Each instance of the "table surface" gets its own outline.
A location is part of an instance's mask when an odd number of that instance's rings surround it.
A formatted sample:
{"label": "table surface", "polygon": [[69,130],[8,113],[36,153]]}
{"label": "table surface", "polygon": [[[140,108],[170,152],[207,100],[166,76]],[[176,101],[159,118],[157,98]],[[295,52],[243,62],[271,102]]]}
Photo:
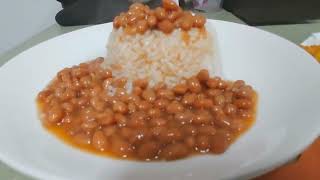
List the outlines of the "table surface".
{"label": "table surface", "polygon": [[[84,28],[89,26],[82,26],[64,27],[54,24],[48,28],[32,37],[32,38],[26,41],[13,49],[2,54],[0,54],[0,67],[5,63],[15,56],[33,46],[47,40],[65,33]],[[314,32],[320,32],[320,21],[314,21],[305,24],[283,25],[259,26],[257,28],[276,34],[285,38],[294,43],[299,44]],[[9,180],[33,180],[34,178],[25,175],[9,167],[0,161],[0,179]],[[238,23],[245,24],[245,23],[227,11],[221,10],[221,11],[209,13],[204,13],[208,18],[213,19],[221,20]]]}

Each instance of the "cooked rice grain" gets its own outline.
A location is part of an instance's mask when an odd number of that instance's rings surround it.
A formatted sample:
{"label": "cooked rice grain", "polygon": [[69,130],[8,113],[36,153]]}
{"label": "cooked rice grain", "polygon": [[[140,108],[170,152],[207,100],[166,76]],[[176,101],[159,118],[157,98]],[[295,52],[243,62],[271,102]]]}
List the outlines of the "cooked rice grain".
{"label": "cooked rice grain", "polygon": [[216,61],[214,49],[213,35],[204,29],[194,28],[187,32],[177,29],[168,35],[156,30],[148,31],[142,35],[127,35],[122,28],[119,29],[114,29],[110,35],[107,46],[107,55],[103,67],[112,69],[116,77],[129,77],[129,80],[140,78],[148,78],[151,86],[158,82],[164,82],[171,86],[183,80],[183,77],[188,77],[196,73],[202,69],[208,69],[211,74],[214,74]]}

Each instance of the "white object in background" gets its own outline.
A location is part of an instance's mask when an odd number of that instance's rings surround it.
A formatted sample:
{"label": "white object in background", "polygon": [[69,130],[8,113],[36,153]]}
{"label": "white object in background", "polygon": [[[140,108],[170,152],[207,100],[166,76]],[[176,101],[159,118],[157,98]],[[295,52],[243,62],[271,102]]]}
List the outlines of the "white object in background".
{"label": "white object in background", "polygon": [[193,4],[195,9],[200,10],[207,11],[207,12],[211,11],[209,12],[217,11],[221,9],[221,5],[223,0],[193,0]]}
{"label": "white object in background", "polygon": [[1,24],[0,35],[0,55],[5,52],[13,48],[32,37],[34,35],[42,31],[55,23],[55,15],[61,8],[60,3],[54,0],[0,0],[1,3],[0,8],[0,20]]}
{"label": "white object in background", "polygon": [[201,155],[177,161],[167,162],[154,162],[146,163],[102,157],[83,152],[71,147],[47,132],[41,125],[36,108],[35,100],[36,94],[46,86],[59,70],[105,54],[105,41],[112,30],[112,23],[89,27],[60,36],[40,44],[15,57],[6,64],[0,68],[0,80],[1,84],[0,93],[0,159],[11,166],[38,179],[54,180],[75,179],[80,180],[93,179],[122,180],[126,179],[135,180],[158,180],[169,179],[182,180],[246,179],[264,172],[282,164],[295,157],[317,137],[320,130],[319,89],[320,66],[303,49],[292,43],[275,35],[252,27],[220,21],[208,20],[209,25],[215,27],[217,34],[216,38],[218,43],[224,76],[230,80],[243,79],[257,90],[259,98],[258,105],[257,120],[251,129],[243,135],[222,155]]}
{"label": "white object in background", "polygon": [[314,33],[310,36],[302,43],[300,44],[305,46],[316,45],[320,45],[320,32],[316,33]]}

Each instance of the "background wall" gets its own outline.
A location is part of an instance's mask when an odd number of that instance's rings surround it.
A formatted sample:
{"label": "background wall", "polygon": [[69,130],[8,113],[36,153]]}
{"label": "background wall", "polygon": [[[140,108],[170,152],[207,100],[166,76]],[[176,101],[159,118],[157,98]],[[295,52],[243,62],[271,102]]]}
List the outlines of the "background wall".
{"label": "background wall", "polygon": [[34,35],[40,32],[55,23],[55,15],[61,8],[62,10],[60,3],[55,0],[0,0],[0,56],[4,52],[11,49],[30,38]]}

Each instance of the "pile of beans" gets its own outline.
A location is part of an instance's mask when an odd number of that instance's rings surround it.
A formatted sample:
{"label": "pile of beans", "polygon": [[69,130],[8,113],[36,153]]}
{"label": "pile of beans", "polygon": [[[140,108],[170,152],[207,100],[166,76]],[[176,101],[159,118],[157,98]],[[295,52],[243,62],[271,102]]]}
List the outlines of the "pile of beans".
{"label": "pile of beans", "polygon": [[[113,77],[111,70],[101,68],[100,65],[103,61],[103,57],[96,60],[70,68],[66,68],[59,72],[54,80],[42,91],[38,95],[37,100],[42,121],[46,128],[58,128],[64,133],[70,143],[80,148],[85,147],[91,151],[121,158],[126,158],[138,160],[172,160],[182,158],[193,154],[206,153],[212,153],[217,154],[225,152],[231,143],[242,133],[248,129],[254,120],[256,99],[255,91],[241,79],[234,82],[224,81],[218,77],[210,78],[207,70],[201,70],[197,75],[185,79],[185,81],[170,88],[163,83],[159,83],[149,88],[147,79],[137,79],[132,84],[133,88],[130,94],[124,87],[128,80],[123,77]],[[113,95],[109,95],[110,88],[114,89]]]}
{"label": "pile of beans", "polygon": [[114,18],[113,24],[114,28],[118,28],[122,27],[126,33],[131,34],[141,34],[145,33],[149,29],[157,29],[167,34],[172,32],[176,28],[180,28],[186,32],[192,28],[203,28],[206,22],[206,18],[201,15],[194,15],[188,11],[184,11],[174,2],[170,0],[162,0],[162,7],[158,7],[154,9],[150,9],[147,5],[144,5],[140,3],[135,3],[131,5],[127,13],[122,13]]}

